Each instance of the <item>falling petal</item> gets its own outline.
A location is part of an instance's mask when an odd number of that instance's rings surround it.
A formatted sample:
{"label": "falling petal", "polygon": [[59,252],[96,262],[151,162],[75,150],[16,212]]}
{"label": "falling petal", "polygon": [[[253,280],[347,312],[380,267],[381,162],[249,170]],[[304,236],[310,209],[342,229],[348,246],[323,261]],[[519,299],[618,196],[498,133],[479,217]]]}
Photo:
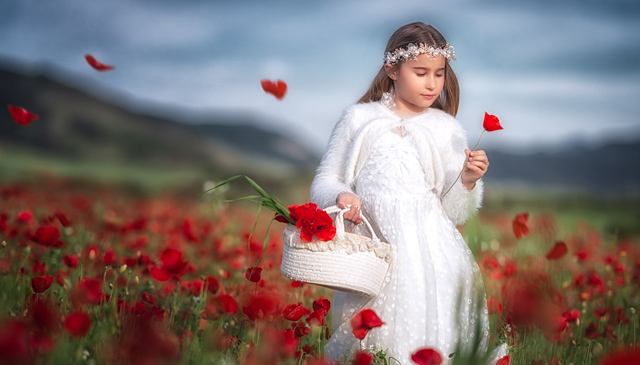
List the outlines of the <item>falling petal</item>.
{"label": "falling petal", "polygon": [[95,69],[99,71],[107,71],[112,70],[116,67],[112,66],[103,64],[97,61],[92,55],[86,53],[85,57],[86,61]]}
{"label": "falling petal", "polygon": [[270,80],[265,79],[261,80],[261,84],[264,91],[273,95],[279,100],[282,100],[287,90],[287,84],[281,80],[277,80],[274,84],[274,82]]}
{"label": "falling petal", "polygon": [[9,112],[16,123],[20,125],[27,126],[35,120],[39,119],[39,116],[30,112],[23,108],[11,105],[8,105]]}

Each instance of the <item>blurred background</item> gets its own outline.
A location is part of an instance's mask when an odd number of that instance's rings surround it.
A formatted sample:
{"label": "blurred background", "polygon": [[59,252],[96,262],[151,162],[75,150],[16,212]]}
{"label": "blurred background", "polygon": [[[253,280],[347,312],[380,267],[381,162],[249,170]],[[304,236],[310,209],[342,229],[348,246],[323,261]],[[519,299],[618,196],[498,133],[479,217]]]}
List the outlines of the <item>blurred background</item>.
{"label": "blurred background", "polygon": [[[42,179],[42,173],[136,186],[146,191],[176,187],[198,187],[206,180],[217,180],[242,172],[269,186],[289,193],[296,187],[295,199],[308,199],[308,188],[332,128],[344,108],[359,99],[381,66],[384,48],[391,33],[403,24],[419,20],[436,27],[455,48],[458,59],[452,63],[462,88],[459,119],[468,132],[470,146],[480,137],[484,112],[498,115],[505,130],[485,134],[479,147],[489,154],[491,166],[487,177],[487,207],[505,208],[517,197],[539,205],[543,194],[554,204],[590,199],[600,205],[625,206],[637,215],[640,174],[640,3],[629,0],[593,1],[396,1],[152,1],[8,0],[0,3],[0,102],[23,107],[41,117],[26,128],[13,122],[7,110],[0,114],[0,178],[3,182]],[[261,79],[284,80],[289,88],[282,101],[261,90]],[[91,53],[99,62],[116,67],[114,71],[98,72],[88,65],[83,56]]]}

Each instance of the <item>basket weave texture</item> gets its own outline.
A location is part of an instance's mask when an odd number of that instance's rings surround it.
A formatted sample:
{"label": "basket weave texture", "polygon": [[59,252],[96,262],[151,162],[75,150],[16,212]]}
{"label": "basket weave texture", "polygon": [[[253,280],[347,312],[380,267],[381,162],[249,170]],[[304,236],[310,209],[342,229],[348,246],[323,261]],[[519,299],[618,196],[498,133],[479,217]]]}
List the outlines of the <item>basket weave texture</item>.
{"label": "basket weave texture", "polygon": [[328,214],[337,213],[334,223],[336,228],[336,234],[333,240],[324,242],[313,236],[312,242],[302,242],[300,238],[300,229],[289,223],[283,233],[284,248],[281,269],[283,275],[293,280],[324,286],[339,291],[354,293],[368,297],[375,297],[379,292],[391,263],[392,249],[389,244],[378,239],[366,218],[362,216],[364,222],[371,233],[372,238],[348,232],[345,232],[343,214],[350,209],[341,209],[335,206],[324,209]]}

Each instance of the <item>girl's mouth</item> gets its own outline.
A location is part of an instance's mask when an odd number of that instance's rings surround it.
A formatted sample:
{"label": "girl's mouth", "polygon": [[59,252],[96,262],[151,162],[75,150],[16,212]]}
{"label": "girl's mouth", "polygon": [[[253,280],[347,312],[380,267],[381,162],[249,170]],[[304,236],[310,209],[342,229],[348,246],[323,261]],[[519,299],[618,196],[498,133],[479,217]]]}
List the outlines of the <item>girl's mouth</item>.
{"label": "girl's mouth", "polygon": [[433,94],[422,94],[420,95],[427,99],[432,99],[436,96]]}

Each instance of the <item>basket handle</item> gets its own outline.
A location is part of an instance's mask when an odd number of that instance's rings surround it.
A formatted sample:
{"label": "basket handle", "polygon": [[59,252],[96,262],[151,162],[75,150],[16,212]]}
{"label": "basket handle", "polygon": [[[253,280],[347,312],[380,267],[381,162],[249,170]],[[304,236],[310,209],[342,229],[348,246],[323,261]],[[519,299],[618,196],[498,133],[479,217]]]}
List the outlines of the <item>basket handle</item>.
{"label": "basket handle", "polygon": [[[344,213],[350,210],[350,207],[342,209],[335,205],[328,207],[324,209],[328,214],[337,213],[336,218],[334,221],[336,229],[336,237],[341,240],[344,239],[345,228],[344,223],[344,219],[343,217]],[[373,241],[380,242],[372,227],[364,215],[360,211],[360,216],[371,234]]]}

